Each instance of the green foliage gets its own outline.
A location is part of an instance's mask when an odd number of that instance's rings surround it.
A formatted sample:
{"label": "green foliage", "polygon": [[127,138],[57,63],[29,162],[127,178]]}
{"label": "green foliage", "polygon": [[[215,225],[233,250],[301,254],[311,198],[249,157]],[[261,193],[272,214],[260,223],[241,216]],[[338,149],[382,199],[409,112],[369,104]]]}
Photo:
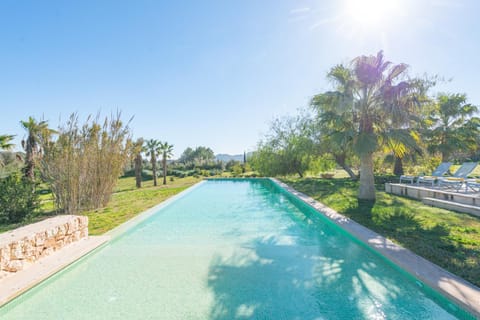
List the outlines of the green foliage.
{"label": "green foliage", "polygon": [[17,171],[4,178],[0,179],[0,222],[5,223],[14,223],[19,222],[33,215],[39,206],[38,196],[35,192],[35,183],[24,177]]}
{"label": "green foliage", "polygon": [[5,149],[3,150],[8,150],[12,148],[14,145],[11,143],[9,143],[13,140],[14,136],[15,135],[0,135],[0,150]]}
{"label": "green foliage", "polygon": [[314,158],[310,163],[309,170],[315,173],[323,173],[334,170],[336,168],[336,164],[335,162],[329,154],[324,154],[322,155]]}
{"label": "green foliage", "polygon": [[249,161],[253,168],[258,171],[261,175],[268,176],[298,174],[301,178],[308,169],[313,158],[316,147],[314,140],[311,124],[311,119],[308,115],[302,114],[296,117],[287,117],[283,119],[277,119],[271,124],[270,133],[259,143],[258,148]]}
{"label": "green foliage", "polygon": [[232,174],[234,177],[238,177],[239,176],[243,173],[243,169],[242,165],[238,164],[235,164],[231,169]]}
{"label": "green foliage", "polygon": [[194,149],[189,147],[184,151],[178,161],[186,166],[191,169],[197,167],[201,167],[204,169],[209,169],[208,166],[215,165],[215,156],[213,150],[207,147],[201,146]]}
{"label": "green foliage", "polygon": [[480,118],[476,116],[479,108],[467,102],[466,94],[440,94],[437,98],[432,110],[427,120],[430,129],[425,131],[425,137],[427,138],[429,151],[434,154],[436,153],[441,154],[443,161],[469,158],[478,149],[478,145],[480,141]]}

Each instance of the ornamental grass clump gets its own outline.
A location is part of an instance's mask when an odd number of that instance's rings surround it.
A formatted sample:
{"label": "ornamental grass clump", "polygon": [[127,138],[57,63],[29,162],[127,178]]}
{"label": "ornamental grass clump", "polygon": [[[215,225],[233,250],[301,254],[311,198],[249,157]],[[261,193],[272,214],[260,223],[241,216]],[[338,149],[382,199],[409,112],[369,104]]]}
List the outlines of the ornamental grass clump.
{"label": "ornamental grass clump", "polygon": [[59,127],[57,141],[49,142],[45,147],[45,154],[42,160],[42,174],[50,186],[53,194],[57,210],[70,214],[75,214],[82,210],[91,210],[106,206],[110,199],[119,176],[122,174],[124,166],[128,159],[128,152],[131,142],[129,138],[130,128],[120,120],[120,113],[105,118],[103,123],[98,115],[95,117],[89,116],[83,125],[79,124],[78,114],[73,113],[65,124]]}

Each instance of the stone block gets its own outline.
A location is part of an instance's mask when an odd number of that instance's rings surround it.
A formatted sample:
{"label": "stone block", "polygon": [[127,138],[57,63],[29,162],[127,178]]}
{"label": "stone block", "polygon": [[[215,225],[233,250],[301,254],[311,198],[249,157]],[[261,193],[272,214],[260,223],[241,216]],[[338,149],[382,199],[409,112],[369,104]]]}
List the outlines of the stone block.
{"label": "stone block", "polygon": [[10,248],[7,246],[5,246],[0,248],[0,271],[3,270],[6,265],[10,260]]}
{"label": "stone block", "polygon": [[23,250],[24,241],[22,240],[17,240],[19,241],[12,242],[10,245],[10,253],[11,259],[12,261],[16,259],[24,259],[24,255]]}
{"label": "stone block", "polygon": [[35,245],[38,247],[43,247],[45,243],[46,237],[46,232],[40,232],[42,233],[37,233],[35,237]]}
{"label": "stone block", "polygon": [[25,261],[23,260],[11,260],[5,265],[4,270],[10,272],[16,272],[22,270],[24,270],[23,269],[25,265]]}
{"label": "stone block", "polygon": [[64,241],[63,239],[61,240],[57,240],[55,247],[55,250],[57,250],[63,247],[64,245]]}
{"label": "stone block", "polygon": [[35,259],[35,249],[34,242],[27,240],[28,241],[24,241],[22,248],[24,259],[25,257],[28,261],[29,260]]}

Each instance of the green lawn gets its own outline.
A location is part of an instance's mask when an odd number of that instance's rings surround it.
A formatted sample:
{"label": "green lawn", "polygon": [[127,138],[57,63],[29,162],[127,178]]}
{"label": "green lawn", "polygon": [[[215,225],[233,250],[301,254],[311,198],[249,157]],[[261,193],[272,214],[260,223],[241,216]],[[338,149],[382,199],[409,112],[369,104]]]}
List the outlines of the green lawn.
{"label": "green lawn", "polygon": [[[177,178],[172,182],[168,178],[167,185],[162,185],[162,181],[160,178],[158,187],[153,187],[153,180],[144,181],[141,190],[135,187],[135,177],[127,177],[119,179],[117,186],[110,202],[107,207],[98,210],[82,212],[81,214],[89,216],[89,235],[100,235],[112,229],[135,216],[200,181],[202,179],[193,177]],[[54,211],[52,196],[47,190],[40,190],[41,212],[30,220],[16,224],[0,225],[0,232],[8,231],[26,224],[42,220],[53,215]]]}
{"label": "green lawn", "polygon": [[388,194],[382,191],[383,183],[377,186],[377,200],[373,206],[359,205],[356,198],[359,183],[344,179],[330,179],[307,178],[303,179],[283,179],[284,182],[354,220],[442,267],[476,285],[480,287],[480,218],[464,214],[427,206],[418,201]]}
{"label": "green lawn", "polygon": [[135,188],[135,177],[129,177],[120,179],[112,199],[107,207],[97,210],[84,212],[83,214],[89,216],[89,235],[100,235],[112,229],[142,212],[150,208],[202,180],[199,178],[189,177],[181,178],[177,178],[172,182],[167,180],[167,185],[162,185],[162,180],[159,180],[159,186],[153,187],[153,180],[144,182],[141,189]]}

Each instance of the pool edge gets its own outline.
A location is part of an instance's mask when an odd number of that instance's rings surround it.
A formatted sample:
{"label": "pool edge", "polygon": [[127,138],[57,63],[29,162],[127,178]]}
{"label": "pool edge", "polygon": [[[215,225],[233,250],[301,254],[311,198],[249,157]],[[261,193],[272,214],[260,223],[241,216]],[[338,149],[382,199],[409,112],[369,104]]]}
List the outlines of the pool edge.
{"label": "pool edge", "polygon": [[305,194],[298,191],[284,183],[274,178],[268,179],[300,200],[314,209],[319,213],[344,230],[374,250],[378,252],[396,265],[424,283],[447,297],[469,312],[474,316],[480,318],[480,288],[453,274],[407,249],[400,246],[371,230],[344,216],[333,209],[327,206]]}

